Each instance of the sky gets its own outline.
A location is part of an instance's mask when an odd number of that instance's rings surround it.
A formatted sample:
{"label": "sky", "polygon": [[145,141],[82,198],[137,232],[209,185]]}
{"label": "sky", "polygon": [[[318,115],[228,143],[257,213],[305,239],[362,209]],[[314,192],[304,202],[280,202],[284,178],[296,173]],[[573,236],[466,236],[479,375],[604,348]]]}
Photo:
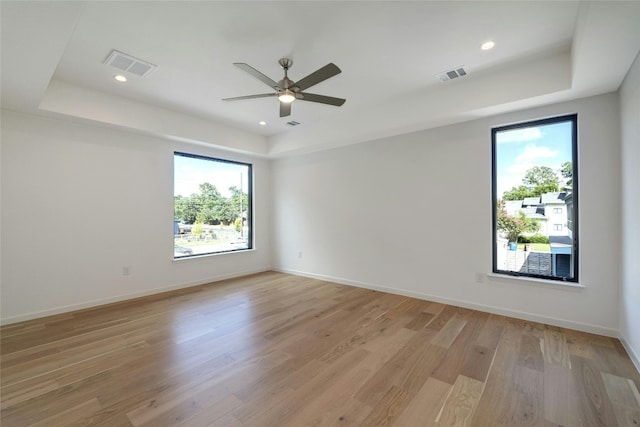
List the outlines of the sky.
{"label": "sky", "polygon": [[227,188],[234,186],[240,188],[242,174],[243,191],[247,193],[247,167],[243,165],[216,161],[206,159],[186,157],[179,155],[174,155],[174,195],[190,196],[191,194],[200,192],[199,185],[205,182],[215,185],[218,190],[223,197],[230,197],[231,195]]}
{"label": "sky", "polygon": [[[522,128],[496,133],[496,160],[497,194],[500,199],[504,192],[523,184],[522,180],[526,172],[534,166],[547,166],[558,172],[563,162],[572,161],[571,121],[541,126]],[[565,180],[557,173],[561,183]]]}

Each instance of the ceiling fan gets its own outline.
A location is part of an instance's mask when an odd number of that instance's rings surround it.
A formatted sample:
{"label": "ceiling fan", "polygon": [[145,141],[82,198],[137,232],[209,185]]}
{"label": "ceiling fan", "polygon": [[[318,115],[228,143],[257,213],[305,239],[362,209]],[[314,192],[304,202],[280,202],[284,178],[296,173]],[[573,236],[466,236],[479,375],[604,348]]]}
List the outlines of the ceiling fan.
{"label": "ceiling fan", "polygon": [[342,72],[335,64],[330,63],[296,82],[288,78],[287,72],[294,62],[287,58],[283,58],[278,61],[284,70],[284,78],[277,82],[268,77],[246,63],[234,63],[234,65],[255,77],[272,88],[275,92],[269,93],[229,98],[222,99],[225,101],[230,101],[268,97],[278,97],[280,104],[280,117],[285,117],[291,115],[291,103],[296,99],[336,106],[340,106],[345,103],[345,99],[303,92],[307,89]]}

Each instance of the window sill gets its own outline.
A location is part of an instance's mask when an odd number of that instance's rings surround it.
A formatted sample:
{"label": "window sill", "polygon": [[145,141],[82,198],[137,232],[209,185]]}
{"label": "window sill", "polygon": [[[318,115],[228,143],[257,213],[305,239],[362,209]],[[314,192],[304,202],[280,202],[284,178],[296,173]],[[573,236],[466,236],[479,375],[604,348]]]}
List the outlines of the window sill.
{"label": "window sill", "polygon": [[487,279],[489,282],[510,283],[518,282],[516,283],[531,286],[542,287],[562,290],[577,291],[585,289],[587,287],[575,282],[568,282],[527,277],[519,276],[513,276],[505,274],[493,273],[487,274]]}
{"label": "window sill", "polygon": [[172,259],[173,262],[178,262],[186,260],[200,259],[205,258],[211,257],[222,256],[232,254],[237,254],[251,252],[253,252],[257,249],[253,248],[248,249],[242,249],[230,251],[220,252],[216,253],[198,254],[190,256],[181,257]]}

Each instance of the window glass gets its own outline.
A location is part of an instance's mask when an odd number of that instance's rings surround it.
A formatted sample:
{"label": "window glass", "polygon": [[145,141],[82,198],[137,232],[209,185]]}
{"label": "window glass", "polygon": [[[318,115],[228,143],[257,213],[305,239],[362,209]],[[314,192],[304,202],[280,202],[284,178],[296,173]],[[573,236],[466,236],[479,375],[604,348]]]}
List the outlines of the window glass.
{"label": "window glass", "polygon": [[252,168],[249,164],[177,152],[174,155],[174,258],[181,258],[193,256],[250,249],[252,245]]}
{"label": "window glass", "polygon": [[568,281],[578,281],[577,160],[577,115],[571,115],[507,126],[492,129],[493,175],[493,272]]}

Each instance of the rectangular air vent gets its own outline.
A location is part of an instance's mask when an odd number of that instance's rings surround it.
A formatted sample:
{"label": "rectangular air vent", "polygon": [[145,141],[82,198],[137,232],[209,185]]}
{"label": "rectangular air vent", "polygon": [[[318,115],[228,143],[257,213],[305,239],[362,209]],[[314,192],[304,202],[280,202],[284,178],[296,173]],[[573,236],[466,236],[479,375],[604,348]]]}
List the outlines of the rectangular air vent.
{"label": "rectangular air vent", "polygon": [[454,79],[460,77],[466,76],[467,74],[466,70],[461,66],[452,70],[446,71],[438,74],[437,77],[442,81],[446,81]]}
{"label": "rectangular air vent", "polygon": [[295,121],[290,121],[286,123],[287,125],[291,126],[295,126],[300,125],[300,123]]}
{"label": "rectangular air vent", "polygon": [[156,65],[150,63],[131,56],[116,50],[113,50],[107,58],[105,59],[104,64],[141,77],[146,77],[157,68]]}

